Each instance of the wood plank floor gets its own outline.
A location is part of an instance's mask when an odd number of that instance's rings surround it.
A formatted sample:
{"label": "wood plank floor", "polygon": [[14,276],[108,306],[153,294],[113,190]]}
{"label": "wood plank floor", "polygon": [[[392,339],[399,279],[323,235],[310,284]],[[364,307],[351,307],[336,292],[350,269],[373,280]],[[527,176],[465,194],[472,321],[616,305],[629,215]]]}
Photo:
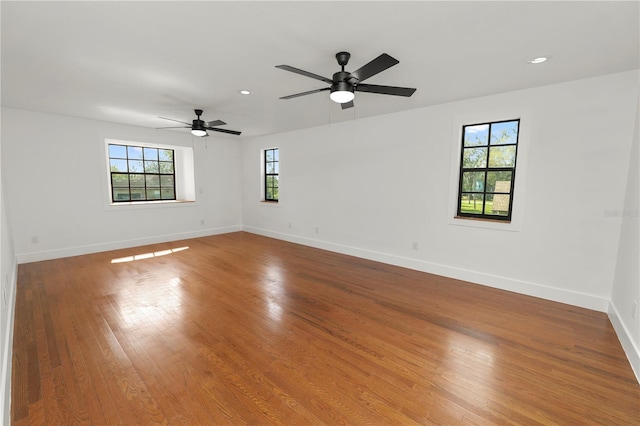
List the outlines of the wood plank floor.
{"label": "wood plank floor", "polygon": [[332,424],[621,425],[639,425],[640,390],[606,314],[413,271],[240,232],[184,241],[20,265],[19,270],[13,352],[12,423],[61,425],[214,424]]}

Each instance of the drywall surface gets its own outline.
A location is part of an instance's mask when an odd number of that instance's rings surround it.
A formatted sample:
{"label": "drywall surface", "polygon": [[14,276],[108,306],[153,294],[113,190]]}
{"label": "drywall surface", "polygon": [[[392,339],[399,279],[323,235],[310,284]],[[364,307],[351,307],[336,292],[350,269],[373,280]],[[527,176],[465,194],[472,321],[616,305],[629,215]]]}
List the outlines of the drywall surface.
{"label": "drywall surface", "polygon": [[3,173],[0,173],[0,357],[1,361],[0,368],[0,424],[6,425],[10,424],[10,416],[12,353],[12,349],[16,286],[17,267],[5,197]]}
{"label": "drywall surface", "polygon": [[[609,217],[607,210],[623,205],[638,92],[638,71],[634,71],[435,106],[248,140],[243,143],[243,228],[248,231],[554,300],[607,312],[612,289],[621,218]],[[486,224],[455,218],[460,125],[503,119],[521,118],[522,141],[519,150],[514,205],[514,223],[507,225]],[[280,202],[276,205],[261,202],[260,152],[273,146],[280,149]],[[384,102],[380,97],[366,101]]]}
{"label": "drywall surface", "polygon": [[[2,127],[5,184],[16,252],[19,263],[193,237],[237,230],[241,228],[241,196],[240,152],[239,142],[225,137],[211,136],[205,139],[192,137],[188,132],[159,130],[4,108],[2,112]],[[160,144],[193,149],[195,188],[195,202],[185,203],[111,206],[109,197],[107,156],[104,142],[108,139],[136,143]]]}
{"label": "drywall surface", "polygon": [[[640,118],[636,112],[636,121],[631,154],[629,158],[629,167],[624,204],[611,207],[608,213],[613,220],[617,218],[622,220],[611,301],[610,316],[637,377],[640,381],[640,305],[640,240],[640,176],[639,172],[640,160]],[[637,109],[640,113],[640,100]]]}

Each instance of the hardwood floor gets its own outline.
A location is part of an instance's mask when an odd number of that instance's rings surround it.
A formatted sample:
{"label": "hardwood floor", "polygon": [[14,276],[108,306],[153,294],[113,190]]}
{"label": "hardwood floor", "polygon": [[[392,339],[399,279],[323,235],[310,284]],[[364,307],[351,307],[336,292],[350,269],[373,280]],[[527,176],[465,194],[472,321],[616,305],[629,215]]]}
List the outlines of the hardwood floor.
{"label": "hardwood floor", "polygon": [[640,417],[640,388],[605,314],[244,233],[237,233],[20,265],[19,268],[13,354],[12,424],[208,424],[401,424],[638,425]]}

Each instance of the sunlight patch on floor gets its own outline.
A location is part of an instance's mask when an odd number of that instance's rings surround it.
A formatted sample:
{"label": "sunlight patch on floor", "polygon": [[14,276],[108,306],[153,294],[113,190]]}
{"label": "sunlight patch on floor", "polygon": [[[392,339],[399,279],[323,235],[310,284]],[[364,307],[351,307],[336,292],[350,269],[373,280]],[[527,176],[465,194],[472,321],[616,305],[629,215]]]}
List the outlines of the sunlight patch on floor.
{"label": "sunlight patch on floor", "polygon": [[173,249],[169,249],[160,251],[146,253],[118,258],[112,259],[111,262],[112,264],[117,263],[122,263],[136,261],[150,258],[163,256],[178,252],[189,249],[186,245],[185,247],[181,247]]}

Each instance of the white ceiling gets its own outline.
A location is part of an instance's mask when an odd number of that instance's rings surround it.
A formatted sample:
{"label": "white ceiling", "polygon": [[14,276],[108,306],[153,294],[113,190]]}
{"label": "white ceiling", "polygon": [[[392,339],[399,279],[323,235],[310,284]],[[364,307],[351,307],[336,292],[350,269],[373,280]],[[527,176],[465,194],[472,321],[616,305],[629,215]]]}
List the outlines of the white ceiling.
{"label": "white ceiling", "polygon": [[[287,131],[531,87],[640,68],[639,2],[482,1],[300,2],[217,2],[1,2],[1,93],[3,106],[149,127],[172,125],[158,116],[191,122],[194,108],[204,108],[203,120],[221,119],[229,124],[225,128],[243,131],[241,138]],[[342,111],[324,92],[289,100],[278,100],[282,96],[324,87],[326,83],[274,68],[282,63],[330,78],[339,69],[334,54],[345,49],[353,55],[346,71],[353,71],[384,52],[398,59],[401,63],[365,81],[371,84],[414,87],[419,90],[410,98],[357,92],[354,108]],[[525,61],[540,56],[552,57],[545,64],[531,65]],[[238,94],[241,88],[253,91],[249,97]],[[215,132],[215,136],[234,137]]]}

